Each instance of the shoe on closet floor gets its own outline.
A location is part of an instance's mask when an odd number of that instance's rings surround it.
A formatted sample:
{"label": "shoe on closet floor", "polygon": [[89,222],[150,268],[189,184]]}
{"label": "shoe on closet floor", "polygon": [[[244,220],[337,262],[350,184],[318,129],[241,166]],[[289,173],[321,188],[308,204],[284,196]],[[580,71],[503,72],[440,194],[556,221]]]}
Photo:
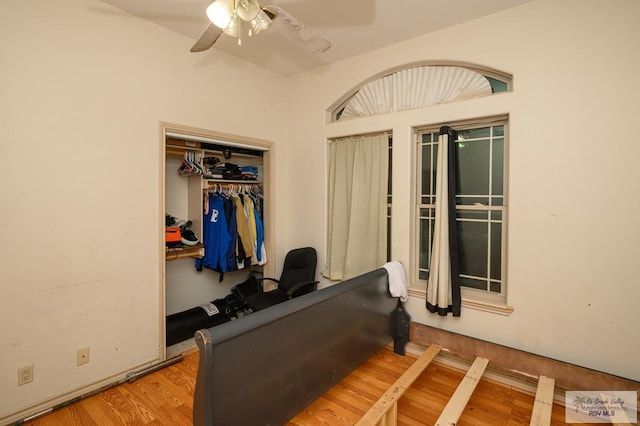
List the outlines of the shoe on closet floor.
{"label": "shoe on closet floor", "polygon": [[198,238],[193,231],[187,229],[182,231],[181,232],[181,242],[186,245],[189,246],[193,246],[197,244],[198,244],[199,240]]}

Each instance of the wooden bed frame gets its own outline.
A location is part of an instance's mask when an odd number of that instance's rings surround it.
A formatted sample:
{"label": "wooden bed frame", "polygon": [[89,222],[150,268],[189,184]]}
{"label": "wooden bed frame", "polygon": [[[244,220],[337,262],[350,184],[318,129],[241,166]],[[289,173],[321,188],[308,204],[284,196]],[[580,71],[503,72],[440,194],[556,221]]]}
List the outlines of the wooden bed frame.
{"label": "wooden bed frame", "polygon": [[395,339],[395,352],[404,354],[404,345],[409,339],[409,319],[398,299],[390,296],[386,269],[380,269],[288,301],[231,322],[197,332],[195,337],[200,354],[194,399],[193,418],[194,426],[231,425],[280,425],[292,418],[382,348]]}

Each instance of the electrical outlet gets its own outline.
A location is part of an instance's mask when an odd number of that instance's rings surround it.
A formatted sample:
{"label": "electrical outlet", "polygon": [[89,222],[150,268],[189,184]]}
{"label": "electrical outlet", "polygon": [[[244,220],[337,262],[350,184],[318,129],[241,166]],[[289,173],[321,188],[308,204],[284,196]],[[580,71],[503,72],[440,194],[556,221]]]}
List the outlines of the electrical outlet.
{"label": "electrical outlet", "polygon": [[18,385],[23,385],[27,383],[32,382],[34,378],[33,373],[33,363],[32,365],[26,366],[18,369]]}
{"label": "electrical outlet", "polygon": [[89,347],[77,350],[77,366],[80,366],[89,363]]}

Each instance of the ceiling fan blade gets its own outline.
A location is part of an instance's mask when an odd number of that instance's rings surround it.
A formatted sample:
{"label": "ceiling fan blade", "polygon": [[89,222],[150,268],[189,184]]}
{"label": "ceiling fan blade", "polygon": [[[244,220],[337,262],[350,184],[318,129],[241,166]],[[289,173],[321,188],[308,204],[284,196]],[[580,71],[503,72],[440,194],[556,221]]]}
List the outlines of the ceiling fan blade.
{"label": "ceiling fan blade", "polygon": [[207,50],[216,42],[222,33],[222,30],[213,24],[211,23],[205,30],[202,34],[198,40],[193,46],[190,51],[193,52],[199,52]]}
{"label": "ceiling fan blade", "polygon": [[331,43],[327,40],[313,32],[312,29],[281,8],[275,5],[269,5],[263,9],[273,21],[273,28],[291,40],[297,43],[312,53],[319,54],[326,52],[331,47]]}

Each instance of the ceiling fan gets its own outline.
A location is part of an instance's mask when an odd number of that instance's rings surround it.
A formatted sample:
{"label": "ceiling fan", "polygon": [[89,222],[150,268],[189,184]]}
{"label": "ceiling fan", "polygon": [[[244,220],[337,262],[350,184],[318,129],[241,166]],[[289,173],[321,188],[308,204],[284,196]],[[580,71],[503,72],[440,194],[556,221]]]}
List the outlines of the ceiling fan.
{"label": "ceiling fan", "polygon": [[331,47],[331,42],[316,34],[306,25],[276,5],[270,5],[262,8],[256,0],[216,0],[208,6],[206,13],[211,22],[191,49],[191,52],[199,52],[207,50],[218,40],[222,33],[237,38],[240,46],[244,35],[253,36],[273,26],[282,34],[311,52],[317,54],[323,53]]}

